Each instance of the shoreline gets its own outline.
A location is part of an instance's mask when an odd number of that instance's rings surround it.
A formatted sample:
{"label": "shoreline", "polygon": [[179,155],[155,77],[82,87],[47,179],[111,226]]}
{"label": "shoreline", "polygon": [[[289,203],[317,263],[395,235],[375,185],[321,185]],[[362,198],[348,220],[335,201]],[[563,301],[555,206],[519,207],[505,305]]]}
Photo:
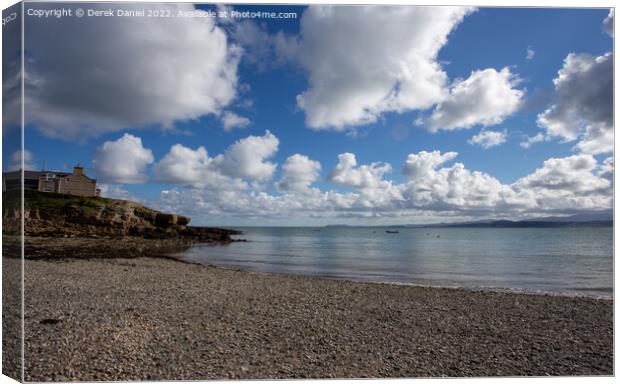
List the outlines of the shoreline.
{"label": "shoreline", "polygon": [[[439,285],[390,281],[376,281],[342,277],[335,277],[323,275],[268,271],[259,271],[250,269],[246,269],[242,267],[217,265],[212,263],[203,263],[199,261],[184,258],[180,252],[176,255],[167,255],[173,259],[182,262],[220,269],[240,271],[249,273],[264,274],[271,274],[285,276],[296,276],[321,279],[342,281],[355,283],[370,284],[379,284],[414,287],[444,289],[451,289],[475,292],[486,292],[507,293],[529,295],[543,295],[565,297],[592,298],[592,299],[613,301],[613,286],[610,294],[606,295],[600,294],[574,293],[563,291],[548,291],[520,288],[491,287],[479,286],[457,286]],[[199,243],[189,245],[189,247],[203,245]],[[208,244],[212,246],[218,244]]]}
{"label": "shoreline", "polygon": [[[373,281],[360,279],[308,274],[298,274],[286,272],[259,271],[233,266],[224,266],[192,260],[183,257],[182,253],[194,246],[208,245],[213,246],[225,246],[235,242],[246,242],[246,240],[234,238],[227,242],[222,243],[214,242],[201,242],[200,240],[184,238],[160,239],[146,239],[135,237],[116,238],[100,237],[48,237],[26,236],[26,246],[30,248],[30,253],[34,252],[35,256],[31,255],[25,259],[39,260],[80,259],[132,258],[143,257],[161,258],[186,263],[221,269],[260,274],[272,274],[282,276],[294,276],[368,284],[380,284],[426,288],[447,289],[461,290],[465,292],[488,292],[531,295],[543,295],[563,297],[592,298],[592,299],[613,301],[613,287],[611,293],[607,295],[597,294],[583,294],[558,291],[548,291],[514,288],[471,286],[453,286],[397,282],[393,281]],[[4,235],[3,242],[7,244],[6,240],[12,237]]]}
{"label": "shoreline", "polygon": [[[394,282],[396,281],[373,281],[351,278],[333,277],[321,275],[303,274],[298,274],[286,272],[259,271],[233,266],[222,266],[210,263],[202,263],[198,261],[185,259],[182,255],[172,255],[142,256],[145,257],[162,258],[189,264],[199,265],[208,268],[212,268],[252,274],[265,275],[272,275],[284,277],[298,277],[323,280],[330,280],[361,284],[371,284],[393,286],[399,286],[429,289],[441,289],[462,291],[465,293],[483,293],[488,292],[493,293],[504,294],[525,295],[559,297],[576,298],[580,298],[614,302],[613,289],[611,295],[612,296],[583,294],[553,291],[547,291],[516,288],[460,286],[449,286],[425,284]],[[189,246],[198,245],[202,245],[198,243]]]}
{"label": "shoreline", "polygon": [[327,280],[331,280],[363,284],[372,284],[394,286],[401,286],[417,288],[460,290],[466,292],[487,292],[503,294],[528,295],[540,296],[563,297],[570,297],[609,301],[614,301],[613,290],[611,296],[583,294],[554,291],[546,291],[516,288],[465,286],[450,286],[426,284],[396,282],[394,281],[374,281],[358,279],[307,274],[298,274],[285,272],[257,271],[240,267],[230,266],[222,266],[210,263],[202,263],[198,261],[184,259],[182,256],[169,255],[163,257],[184,263],[200,265],[209,268],[213,268],[255,274],[275,275],[285,277],[300,277]]}

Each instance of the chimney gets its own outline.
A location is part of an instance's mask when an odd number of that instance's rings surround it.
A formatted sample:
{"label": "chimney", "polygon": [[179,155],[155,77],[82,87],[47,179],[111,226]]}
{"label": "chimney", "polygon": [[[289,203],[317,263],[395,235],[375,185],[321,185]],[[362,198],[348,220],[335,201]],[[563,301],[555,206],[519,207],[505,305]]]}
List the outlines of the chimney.
{"label": "chimney", "polygon": [[83,175],[84,173],[83,167],[79,164],[75,166],[74,165],[73,174],[78,175]]}

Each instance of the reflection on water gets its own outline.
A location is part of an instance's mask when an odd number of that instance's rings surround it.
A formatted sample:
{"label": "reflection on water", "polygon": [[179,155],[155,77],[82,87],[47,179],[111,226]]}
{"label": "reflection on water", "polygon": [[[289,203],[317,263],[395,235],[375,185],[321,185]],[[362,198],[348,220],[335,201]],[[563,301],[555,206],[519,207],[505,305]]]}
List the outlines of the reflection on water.
{"label": "reflection on water", "polygon": [[311,275],[365,281],[401,283],[452,287],[457,286],[491,288],[499,288],[611,297],[613,292],[613,228],[399,228],[397,233],[387,233],[385,228],[363,228],[341,227],[319,228],[270,228],[238,228],[245,232],[240,238],[249,240],[224,246],[195,246],[183,254],[185,258],[207,264],[229,267],[240,267],[248,270]]}

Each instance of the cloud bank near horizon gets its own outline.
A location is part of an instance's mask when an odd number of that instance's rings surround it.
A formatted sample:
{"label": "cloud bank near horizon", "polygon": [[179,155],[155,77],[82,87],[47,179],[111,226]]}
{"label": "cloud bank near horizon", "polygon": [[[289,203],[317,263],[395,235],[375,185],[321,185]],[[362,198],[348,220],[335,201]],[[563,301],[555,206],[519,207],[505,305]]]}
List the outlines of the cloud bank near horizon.
{"label": "cloud bank near horizon", "polygon": [[[333,169],[324,171],[320,162],[298,153],[289,156],[282,165],[269,160],[278,150],[281,141],[271,132],[266,131],[262,136],[248,136],[233,143],[221,154],[210,155],[204,145],[193,149],[175,143],[164,157],[155,162],[150,149],[142,147],[141,138],[127,134],[117,140],[105,142],[96,152],[94,163],[96,171],[115,169],[98,174],[107,183],[165,183],[171,186],[151,202],[161,208],[199,217],[234,217],[247,216],[271,218],[312,216],[328,218],[351,217],[380,217],[388,219],[410,220],[422,215],[432,217],[454,216],[474,218],[481,217],[506,217],[515,218],[611,209],[612,205],[613,158],[609,157],[599,163],[591,154],[584,153],[547,160],[533,172],[509,184],[505,184],[489,174],[471,169],[456,161],[457,152],[423,151],[409,154],[399,167],[386,163],[359,164],[355,153],[338,154],[338,163]],[[388,178],[395,170],[399,168],[402,181]],[[146,180],[147,169],[152,163],[152,180]],[[323,188],[314,185],[323,180]]]}

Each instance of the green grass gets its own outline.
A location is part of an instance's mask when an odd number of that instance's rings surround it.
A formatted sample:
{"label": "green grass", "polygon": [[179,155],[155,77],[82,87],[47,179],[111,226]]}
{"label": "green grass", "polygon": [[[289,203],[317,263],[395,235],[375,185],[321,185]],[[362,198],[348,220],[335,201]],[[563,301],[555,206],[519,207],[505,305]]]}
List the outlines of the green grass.
{"label": "green grass", "polygon": [[[93,209],[100,206],[106,207],[117,200],[113,200],[101,197],[92,197],[78,196],[29,190],[24,190],[24,209],[36,209],[60,212],[66,207],[70,205]],[[13,209],[19,208],[20,200],[20,191],[15,190],[13,191],[7,191],[3,193],[3,207]]]}

